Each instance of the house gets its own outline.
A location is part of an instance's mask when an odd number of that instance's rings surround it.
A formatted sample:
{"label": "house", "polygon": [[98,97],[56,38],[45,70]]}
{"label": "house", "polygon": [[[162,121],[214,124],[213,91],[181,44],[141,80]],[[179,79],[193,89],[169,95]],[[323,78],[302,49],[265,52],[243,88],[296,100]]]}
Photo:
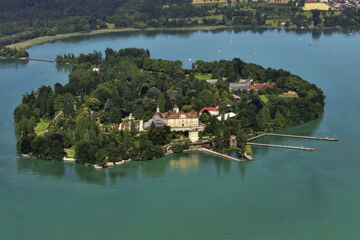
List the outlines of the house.
{"label": "house", "polygon": [[210,115],[211,116],[217,116],[219,115],[219,111],[218,108],[214,107],[205,107],[201,109],[199,113],[200,117],[203,113],[206,113]]}
{"label": "house", "polygon": [[186,113],[182,111],[179,111],[178,105],[174,105],[173,110],[166,113],[165,114],[165,121],[166,125],[172,128],[183,128],[181,127],[188,128],[199,127],[199,117],[197,112],[193,111]]}

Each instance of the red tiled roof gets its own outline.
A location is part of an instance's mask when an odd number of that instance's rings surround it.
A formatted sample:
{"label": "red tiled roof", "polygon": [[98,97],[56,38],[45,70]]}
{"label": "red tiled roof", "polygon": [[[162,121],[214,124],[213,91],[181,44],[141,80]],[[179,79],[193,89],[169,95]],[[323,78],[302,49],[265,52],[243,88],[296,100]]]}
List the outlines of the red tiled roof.
{"label": "red tiled roof", "polygon": [[263,88],[266,87],[271,88],[275,85],[271,84],[259,84],[255,85],[249,85],[250,88],[254,90],[258,90]]}
{"label": "red tiled roof", "polygon": [[204,112],[205,111],[209,111],[210,112],[211,111],[216,112],[220,111],[215,107],[205,107],[200,110],[200,114]]}

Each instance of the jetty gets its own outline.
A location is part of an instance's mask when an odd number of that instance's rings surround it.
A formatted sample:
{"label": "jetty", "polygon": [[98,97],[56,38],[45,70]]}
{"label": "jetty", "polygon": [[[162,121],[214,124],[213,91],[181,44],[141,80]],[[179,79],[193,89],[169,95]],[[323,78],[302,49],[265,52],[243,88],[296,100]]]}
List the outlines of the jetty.
{"label": "jetty", "polygon": [[339,141],[339,139],[338,138],[320,137],[307,136],[295,135],[284,134],[268,133],[263,133],[265,134],[261,134],[250,138],[246,141],[250,142],[256,139],[267,136],[275,136],[280,137],[297,138],[302,139],[315,140],[332,141]]}
{"label": "jetty", "polygon": [[39,61],[44,62],[54,63],[57,61],[53,60],[39,58],[25,57],[20,59],[27,60]]}
{"label": "jetty", "polygon": [[211,150],[203,148],[198,150],[205,152],[226,158],[234,161],[241,162],[245,162],[246,160],[244,159],[236,158],[226,154],[221,153]]}
{"label": "jetty", "polygon": [[269,136],[285,137],[292,138],[297,138],[304,139],[315,140],[332,141],[338,141],[338,138],[319,137],[305,136],[292,135],[284,134],[267,133],[266,135]]}
{"label": "jetty", "polygon": [[315,148],[304,147],[296,146],[280,145],[270,144],[256,143],[252,143],[253,140],[261,138],[265,136],[271,136],[282,137],[295,138],[302,139],[315,140],[332,141],[336,141],[337,143],[338,139],[337,138],[321,137],[305,136],[295,135],[283,134],[269,133],[265,133],[250,138],[246,141],[248,145],[259,146],[272,147],[276,148],[291,149],[309,151],[315,151]]}
{"label": "jetty", "polygon": [[302,147],[296,146],[279,145],[270,144],[254,143],[248,142],[247,144],[255,146],[259,146],[272,147],[276,148],[291,149],[301,150],[308,151],[315,151],[315,148]]}

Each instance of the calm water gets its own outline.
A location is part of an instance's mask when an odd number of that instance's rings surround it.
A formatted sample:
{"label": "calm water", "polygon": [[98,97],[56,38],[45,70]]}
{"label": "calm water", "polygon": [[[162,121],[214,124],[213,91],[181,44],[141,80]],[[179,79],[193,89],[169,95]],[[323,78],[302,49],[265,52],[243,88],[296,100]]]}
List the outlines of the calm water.
{"label": "calm water", "polygon": [[255,148],[255,161],[243,164],[199,153],[175,155],[148,162],[130,164],[114,169],[98,171],[72,163],[52,162],[20,158],[16,156],[16,141],[12,117],[13,109],[20,103],[22,94],[44,84],[52,85],[56,82],[66,83],[68,73],[49,63],[31,62],[24,64],[6,61],[0,61],[0,240],[77,239],[215,239],[259,239],[263,240],[316,239],[359,239],[360,203],[360,162],[359,152],[360,124],[360,99],[358,95],[360,88],[360,38],[359,34],[347,35],[341,33],[323,34],[268,31],[261,33],[246,31],[240,32],[220,31],[216,32],[182,32],[124,33],[72,39],[39,45],[29,49],[33,57],[54,58],[56,54],[66,52],[80,53],[111,48],[140,47],[150,49],[153,57],[168,59],[181,59],[186,67],[190,66],[189,58],[209,60],[236,57],[268,67],[284,68],[321,87],[327,96],[325,113],[322,118],[307,124],[282,131],[288,133],[319,136],[339,137],[341,141],[337,143],[267,138],[260,141],[316,147],[317,151],[309,152]]}

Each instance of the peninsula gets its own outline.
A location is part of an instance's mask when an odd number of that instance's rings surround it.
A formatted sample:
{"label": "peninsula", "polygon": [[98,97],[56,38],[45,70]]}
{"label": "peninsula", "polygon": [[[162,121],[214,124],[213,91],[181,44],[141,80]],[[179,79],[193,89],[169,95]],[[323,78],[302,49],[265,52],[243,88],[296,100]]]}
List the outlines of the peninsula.
{"label": "peninsula", "polygon": [[125,160],[148,160],[160,157],[167,153],[180,152],[188,148],[192,144],[201,144],[218,152],[222,152],[232,146],[245,153],[248,136],[258,132],[267,132],[306,122],[319,117],[324,111],[324,96],[321,90],[314,85],[284,70],[266,69],[255,64],[246,63],[237,58],[230,61],[225,60],[210,62],[196,61],[190,69],[183,69],[181,61],[171,61],[151,58],[149,50],[130,48],[118,50],[106,49],[104,57],[98,52],[76,56],[72,54],[59,55],[55,60],[59,63],[70,63],[75,66],[69,75],[69,82],[64,86],[58,83],[54,87],[44,86],[23,96],[22,103],[14,110],[14,117],[18,133],[17,149],[19,154],[27,154],[41,159],[60,160],[67,158],[75,158],[78,163],[105,165],[109,162],[121,162]]}

